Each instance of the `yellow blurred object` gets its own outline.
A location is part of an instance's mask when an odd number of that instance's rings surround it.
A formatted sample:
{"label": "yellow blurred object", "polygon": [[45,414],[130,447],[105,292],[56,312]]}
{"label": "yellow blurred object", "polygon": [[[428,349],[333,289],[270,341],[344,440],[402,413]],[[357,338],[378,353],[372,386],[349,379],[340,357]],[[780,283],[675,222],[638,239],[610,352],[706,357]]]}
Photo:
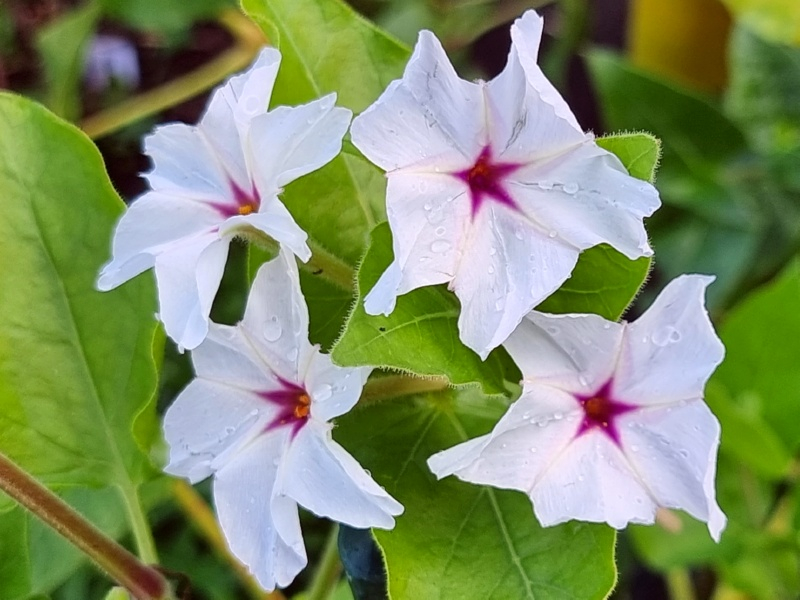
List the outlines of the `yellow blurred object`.
{"label": "yellow blurred object", "polygon": [[796,0],[723,0],[737,19],[771,42],[796,46],[800,46],[800,1]]}
{"label": "yellow blurred object", "polygon": [[628,36],[629,54],[634,65],[700,91],[715,93],[723,89],[726,82],[726,50],[731,21],[729,13],[719,0],[632,0]]}

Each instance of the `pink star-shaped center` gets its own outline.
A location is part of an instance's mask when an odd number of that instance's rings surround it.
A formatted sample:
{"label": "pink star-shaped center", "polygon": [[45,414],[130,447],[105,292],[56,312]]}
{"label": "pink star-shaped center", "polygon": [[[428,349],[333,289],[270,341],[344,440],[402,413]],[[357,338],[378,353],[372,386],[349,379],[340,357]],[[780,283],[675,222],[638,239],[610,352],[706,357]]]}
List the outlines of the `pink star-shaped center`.
{"label": "pink star-shaped center", "polygon": [[619,446],[621,445],[619,434],[616,423],[616,418],[639,407],[614,400],[612,396],[612,380],[609,380],[594,393],[584,396],[575,395],[576,399],[581,405],[584,411],[584,418],[577,432],[576,437],[595,429],[601,430]]}
{"label": "pink star-shaped center", "polygon": [[244,190],[232,180],[229,180],[233,202],[221,203],[223,202],[212,202],[211,204],[223,217],[228,218],[239,215],[247,215],[259,210],[261,201],[260,196],[254,185],[251,193]]}
{"label": "pink star-shaped center", "polygon": [[469,187],[472,209],[472,216],[475,217],[483,203],[487,200],[492,200],[514,209],[518,209],[516,204],[506,188],[505,178],[522,166],[522,164],[493,162],[491,147],[487,145],[480,153],[474,165],[467,169],[453,173],[453,175],[466,183]]}
{"label": "pink star-shaped center", "polygon": [[282,389],[259,393],[260,398],[279,406],[279,411],[275,418],[264,429],[269,430],[288,425],[292,427],[292,436],[296,435],[299,430],[309,419],[311,398],[304,388],[278,377]]}

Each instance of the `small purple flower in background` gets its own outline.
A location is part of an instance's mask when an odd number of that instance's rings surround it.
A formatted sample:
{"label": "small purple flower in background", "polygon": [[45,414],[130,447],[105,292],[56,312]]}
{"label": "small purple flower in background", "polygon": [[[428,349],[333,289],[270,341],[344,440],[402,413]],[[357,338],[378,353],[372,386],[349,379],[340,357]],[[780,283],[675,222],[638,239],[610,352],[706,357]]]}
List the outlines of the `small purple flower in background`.
{"label": "small purple flower in background", "polygon": [[616,157],[595,144],[591,135],[583,132],[563,99],[542,73],[536,62],[543,21],[531,10],[511,26],[512,46],[505,70],[491,82],[469,82],[459,79],[435,35],[423,30],[402,79],[393,81],[381,97],[352,123],[352,141],[366,157],[387,172],[387,213],[393,236],[394,261],[365,298],[365,310],[371,314],[390,314],[399,295],[422,286],[448,282],[462,304],[458,326],[462,341],[484,358],[507,338],[525,315],[569,278],[581,250],[606,242],[631,259],[651,254],[642,220],[660,206],[657,192],[651,184],[630,177]]}
{"label": "small purple flower in background", "polygon": [[393,528],[395,515],[402,513],[403,507],[383,490],[355,460],[331,438],[330,420],[349,411],[357,402],[371,368],[340,368],[308,341],[308,311],[300,289],[295,257],[283,250],[278,258],[262,266],[253,284],[243,321],[235,327],[211,324],[207,339],[191,353],[197,375],[166,412],[164,423],[165,436],[171,450],[167,472],[196,482],[214,475],[213,493],[220,523],[231,551],[246,565],[266,589],[287,586],[307,563],[298,517],[298,504],[318,515],[359,528]]}
{"label": "small purple flower in background", "polygon": [[335,107],[335,93],[302,106],[267,109],[280,61],[278,50],[266,48],[246,73],[235,77],[215,91],[198,126],[176,123],[160,126],[145,141],[145,151],[153,160],[153,169],[145,175],[153,189],[134,201],[118,223],[113,240],[113,259],[103,267],[97,285],[102,291],[111,289],[154,266],[158,288],[160,315],[168,335],[182,348],[194,349],[205,337],[208,329],[208,316],[221,279],[231,239],[239,235],[269,235],[305,261],[312,255],[306,243],[307,237],[278,197],[286,184],[323,166],[338,154],[351,117],[350,110]]}
{"label": "small purple flower in background", "polygon": [[116,81],[126,88],[137,88],[140,80],[140,72],[137,52],[135,46],[125,38],[113,35],[100,34],[93,37],[91,41],[85,57],[84,72],[83,77],[88,87],[95,91],[102,91],[111,86],[112,80]]}
{"label": "small purple flower in background", "polygon": [[704,308],[704,292],[712,277],[689,275],[672,280],[645,314],[632,323],[613,323],[594,315],[553,315],[531,312],[504,345],[523,372],[523,393],[490,433],[431,456],[429,466],[439,478],[452,474],[466,481],[523,491],[531,498],[536,516],[544,527],[572,519],[607,523],[620,530],[630,523],[653,523],[657,507],[679,508],[707,523],[712,537],[718,541],[727,520],[716,503],[714,483],[721,426],[702,399],[706,383],[725,353]]}

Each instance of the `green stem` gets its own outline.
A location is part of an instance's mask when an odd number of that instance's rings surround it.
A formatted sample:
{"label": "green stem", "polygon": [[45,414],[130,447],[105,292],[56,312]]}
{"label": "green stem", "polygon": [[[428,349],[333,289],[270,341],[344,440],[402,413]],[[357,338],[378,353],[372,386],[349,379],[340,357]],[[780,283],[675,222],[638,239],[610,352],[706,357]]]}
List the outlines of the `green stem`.
{"label": "green stem", "polygon": [[559,7],[561,11],[560,19],[562,24],[561,34],[543,59],[541,65],[542,69],[556,88],[563,90],[567,81],[569,62],[571,55],[577,51],[583,41],[588,28],[589,8],[586,0],[561,0]]}
{"label": "green stem", "polygon": [[333,524],[329,533],[318,567],[314,574],[308,593],[307,600],[327,600],[334,591],[334,587],[339,578],[341,570],[341,565],[338,552],[338,524]]}
{"label": "green stem", "polygon": [[132,485],[121,488],[121,490],[129,519],[128,518],[137,549],[137,553],[142,561],[149,564],[154,564],[158,562],[157,552],[151,530],[142,507],[137,491]]}
{"label": "green stem", "polygon": [[685,569],[672,569],[667,572],[666,576],[669,593],[671,600],[695,600],[696,598],[689,572]]}
{"label": "green stem", "polygon": [[155,569],[144,564],[135,556],[116,542],[109,538],[57,496],[33,478],[0,452],[0,488],[16,501],[69,541],[90,558],[116,582],[127,589],[136,600],[165,600],[173,597],[165,578]]}
{"label": "green stem", "polygon": [[429,392],[436,392],[444,390],[450,386],[446,378],[442,377],[421,378],[404,375],[390,375],[371,379],[365,384],[360,403],[365,404],[398,397]]}
{"label": "green stem", "polygon": [[239,11],[231,9],[222,13],[218,19],[222,25],[226,27],[236,39],[235,45],[210,62],[187,74],[159,87],[131,98],[85,119],[80,126],[88,136],[94,139],[100,138],[146,117],[178,104],[208,89],[229,75],[246,67],[253,59],[266,40],[259,28]]}

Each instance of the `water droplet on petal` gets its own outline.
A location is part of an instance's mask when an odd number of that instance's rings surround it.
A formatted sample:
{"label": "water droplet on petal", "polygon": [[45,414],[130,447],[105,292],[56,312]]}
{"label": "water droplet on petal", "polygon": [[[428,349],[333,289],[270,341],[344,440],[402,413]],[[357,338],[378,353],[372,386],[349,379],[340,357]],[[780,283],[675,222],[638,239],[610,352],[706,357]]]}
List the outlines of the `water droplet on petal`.
{"label": "water droplet on petal", "polygon": [[329,399],[332,395],[332,387],[328,384],[322,384],[316,388],[313,395],[313,399],[320,402]]}
{"label": "water droplet on petal", "polygon": [[558,235],[557,231],[553,230],[550,230],[548,234],[549,238],[554,238]]}
{"label": "water droplet on petal", "polygon": [[556,420],[561,420],[563,417],[563,413],[559,412],[555,412],[552,417]]}
{"label": "water droplet on petal", "polygon": [[491,256],[492,256],[496,255],[497,251],[495,247],[490,247],[489,254]]}
{"label": "water droplet on petal", "polygon": [[501,311],[505,306],[505,298],[501,298],[496,299],[495,306],[495,310],[497,311]]}
{"label": "water droplet on petal", "polygon": [[535,453],[537,452],[537,448],[535,447],[531,447],[530,450],[531,453]]}
{"label": "water droplet on petal", "polygon": [[437,253],[443,253],[450,249],[451,245],[449,241],[443,240],[436,240],[431,244],[430,248],[432,252]]}
{"label": "water droplet on petal", "polygon": [[432,205],[429,203],[425,203],[423,206],[424,210],[429,211],[432,209]]}
{"label": "water droplet on petal", "polygon": [[566,183],[568,184],[564,184],[563,189],[565,193],[570,194],[574,194],[578,192],[579,188],[578,184],[574,183]]}
{"label": "water droplet on petal", "polygon": [[[652,334],[651,339],[654,344],[660,347],[663,347],[680,339],[680,335],[674,327],[670,326],[665,326],[660,328]],[[675,334],[677,334],[677,339],[674,339]]]}
{"label": "water droplet on petal", "polygon": [[446,232],[446,231],[445,227],[439,227],[435,230],[435,234],[440,237],[444,235]]}
{"label": "water droplet on petal", "polygon": [[282,333],[282,328],[278,321],[277,316],[273,315],[267,322],[264,329],[263,334],[265,339],[269,342],[275,342],[281,337]]}
{"label": "water droplet on petal", "polygon": [[551,325],[546,328],[548,333],[552,335],[557,335],[560,331],[558,327],[554,326]]}

